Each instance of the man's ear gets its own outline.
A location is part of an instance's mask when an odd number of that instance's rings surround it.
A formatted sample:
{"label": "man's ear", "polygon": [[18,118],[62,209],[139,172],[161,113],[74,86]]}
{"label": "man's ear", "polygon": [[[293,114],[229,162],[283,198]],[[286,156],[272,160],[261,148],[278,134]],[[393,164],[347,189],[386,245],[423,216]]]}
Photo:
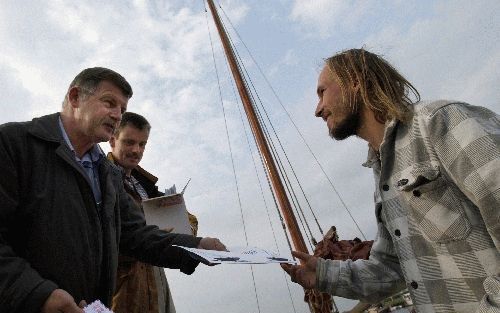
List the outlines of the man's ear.
{"label": "man's ear", "polygon": [[115,146],[115,140],[116,140],[114,135],[110,138],[109,143],[112,148],[116,147]]}
{"label": "man's ear", "polygon": [[68,90],[67,95],[68,99],[67,99],[69,104],[74,108],[77,108],[79,105],[79,101],[78,101],[81,96],[79,88],[75,86],[73,86]]}

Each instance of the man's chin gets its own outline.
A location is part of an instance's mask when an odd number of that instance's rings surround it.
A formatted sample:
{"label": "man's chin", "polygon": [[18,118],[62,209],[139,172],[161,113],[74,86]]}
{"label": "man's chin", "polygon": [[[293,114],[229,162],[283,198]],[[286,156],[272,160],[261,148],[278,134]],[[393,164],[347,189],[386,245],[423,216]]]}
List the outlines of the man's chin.
{"label": "man's chin", "polygon": [[111,138],[112,137],[110,133],[109,135],[107,134],[99,134],[94,137],[95,139],[95,143],[106,142],[108,142]]}
{"label": "man's chin", "polygon": [[329,136],[333,139],[340,141],[346,139],[351,136],[355,134],[353,133],[341,130],[334,129],[329,131]]}
{"label": "man's chin", "polygon": [[356,135],[360,125],[359,114],[352,113],[339,123],[335,125],[329,129],[329,134],[333,139],[338,140],[343,140],[348,138],[354,135]]}
{"label": "man's chin", "polygon": [[132,169],[138,166],[139,162],[140,161],[128,161],[126,162],[127,168]]}

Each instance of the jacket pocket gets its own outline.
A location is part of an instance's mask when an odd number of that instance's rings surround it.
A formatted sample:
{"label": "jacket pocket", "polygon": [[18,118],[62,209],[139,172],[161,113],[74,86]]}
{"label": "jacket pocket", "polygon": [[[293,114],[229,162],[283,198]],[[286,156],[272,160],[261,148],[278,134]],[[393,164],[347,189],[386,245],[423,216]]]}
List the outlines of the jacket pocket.
{"label": "jacket pocket", "polygon": [[400,190],[409,208],[409,212],[423,235],[433,242],[442,243],[459,240],[466,238],[470,232],[471,226],[466,214],[461,200],[457,190],[443,177],[439,171],[434,170],[421,172],[416,175],[411,175],[407,178],[401,178],[397,183],[396,188]]}

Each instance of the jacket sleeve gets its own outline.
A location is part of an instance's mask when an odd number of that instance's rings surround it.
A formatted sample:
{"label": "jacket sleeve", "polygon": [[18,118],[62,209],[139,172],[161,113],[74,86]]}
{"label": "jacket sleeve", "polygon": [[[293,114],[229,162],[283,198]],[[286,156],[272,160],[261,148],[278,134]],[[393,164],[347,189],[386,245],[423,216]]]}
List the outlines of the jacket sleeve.
{"label": "jacket sleeve", "polygon": [[33,269],[27,261],[16,254],[14,250],[12,241],[17,239],[12,236],[13,231],[12,227],[19,223],[18,218],[20,208],[20,198],[18,165],[15,161],[16,151],[8,144],[9,139],[5,132],[5,126],[1,126],[0,131],[0,170],[2,174],[2,179],[0,179],[0,312],[7,312],[32,313],[39,312],[43,304],[53,290],[57,289],[57,285],[51,281],[41,277],[37,271]]}
{"label": "jacket sleeve", "polygon": [[153,225],[147,225],[143,214],[141,210],[136,208],[136,204],[126,193],[121,186],[120,189],[121,227],[120,252],[133,257],[143,262],[158,266],[179,269],[184,273],[189,274],[193,273],[199,262],[190,257],[188,253],[184,250],[176,247],[171,246],[176,245],[191,247],[197,247],[201,239],[193,236],[166,232]]}
{"label": "jacket sleeve", "polygon": [[373,246],[368,260],[358,260],[354,261],[350,260],[343,261],[319,259],[316,271],[316,287],[321,291],[334,295],[352,299],[357,299],[369,303],[376,303],[388,296],[404,288],[405,285],[401,269],[389,234],[383,224],[379,222],[378,227],[378,234]]}
{"label": "jacket sleeve", "polygon": [[[423,129],[429,138],[435,152],[446,173],[453,182],[472,203],[478,208],[497,251],[500,251],[500,117],[493,112],[485,108],[459,103],[452,103],[437,110],[428,116],[424,124],[428,126]],[[496,312],[500,307],[500,273],[497,272],[495,276],[488,277],[484,282],[486,295],[481,302],[479,312]],[[499,269],[499,263],[495,268]]]}

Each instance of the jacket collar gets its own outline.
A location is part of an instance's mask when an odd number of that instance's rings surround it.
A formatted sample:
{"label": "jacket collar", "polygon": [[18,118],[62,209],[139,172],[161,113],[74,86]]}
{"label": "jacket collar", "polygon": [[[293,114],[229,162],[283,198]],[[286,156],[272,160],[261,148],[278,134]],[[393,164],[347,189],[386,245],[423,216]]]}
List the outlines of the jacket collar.
{"label": "jacket collar", "polygon": [[32,135],[44,140],[53,142],[62,143],[65,141],[60,130],[58,122],[61,113],[52,113],[54,114],[47,115],[33,119],[30,129],[27,131]]}
{"label": "jacket collar", "polygon": [[[82,167],[76,162],[74,153],[66,143],[60,128],[59,123],[60,113],[53,113],[53,114],[42,116],[32,120],[31,126],[28,130],[29,133],[34,136],[43,140],[54,143],[59,145],[55,151],[58,155],[80,173],[88,183],[90,185],[88,175],[84,172]],[[107,174],[109,166],[105,164],[106,162],[99,162],[100,170],[99,168],[100,176],[106,176]],[[97,148],[101,153],[100,147],[96,144]],[[99,159],[102,161],[104,158]],[[101,180],[101,186],[103,181]]]}

